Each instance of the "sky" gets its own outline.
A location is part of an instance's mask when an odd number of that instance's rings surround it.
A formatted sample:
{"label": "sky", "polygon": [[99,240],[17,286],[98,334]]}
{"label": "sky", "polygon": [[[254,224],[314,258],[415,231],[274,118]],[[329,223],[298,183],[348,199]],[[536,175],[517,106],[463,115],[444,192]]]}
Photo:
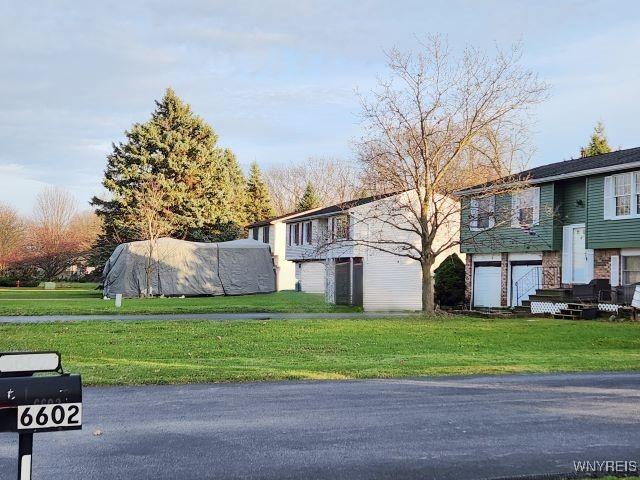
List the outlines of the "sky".
{"label": "sky", "polygon": [[100,182],[112,142],[123,141],[124,133],[134,122],[145,122],[169,85],[216,130],[221,145],[231,148],[245,168],[254,160],[264,167],[316,157],[354,158],[352,144],[361,132],[357,92],[369,92],[386,70],[384,51],[394,47],[407,51],[417,48],[419,37],[431,34],[445,35],[454,51],[470,44],[482,49],[507,48],[520,41],[523,51],[522,64],[550,85],[549,99],[535,109],[533,142],[536,150],[529,167],[576,157],[598,120],[604,121],[611,146],[618,148],[640,147],[640,1],[457,1],[313,1],[297,0],[243,1],[181,0],[97,2],[0,0],[0,202],[10,203],[25,214],[31,211],[36,193],[48,184],[68,189],[86,209],[91,196],[102,193]]}

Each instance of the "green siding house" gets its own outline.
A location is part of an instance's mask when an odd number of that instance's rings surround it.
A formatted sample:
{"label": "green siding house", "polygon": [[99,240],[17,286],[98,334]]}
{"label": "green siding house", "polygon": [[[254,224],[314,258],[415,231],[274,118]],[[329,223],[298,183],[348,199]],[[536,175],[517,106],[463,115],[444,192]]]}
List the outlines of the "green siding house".
{"label": "green siding house", "polygon": [[461,202],[461,252],[467,254],[467,300],[472,307],[511,307],[520,305],[539,288],[557,288],[588,283],[595,279],[606,279],[613,287],[640,283],[640,147],[586,158],[580,158],[541,166],[489,185],[482,185],[458,192]]}

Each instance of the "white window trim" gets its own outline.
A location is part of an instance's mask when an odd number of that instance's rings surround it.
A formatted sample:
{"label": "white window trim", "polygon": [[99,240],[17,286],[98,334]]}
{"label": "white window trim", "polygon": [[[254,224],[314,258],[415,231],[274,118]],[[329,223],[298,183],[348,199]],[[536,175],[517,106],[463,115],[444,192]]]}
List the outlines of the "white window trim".
{"label": "white window trim", "polygon": [[493,228],[495,225],[495,195],[491,196],[493,209],[489,218],[489,222],[488,226],[483,228],[477,226],[478,212],[478,208],[479,198],[472,198],[470,201],[470,207],[469,216],[470,220],[469,225],[470,230],[475,232],[484,231]]}
{"label": "white window trim", "polygon": [[[540,187],[530,187],[522,190],[511,195],[511,228],[521,229],[530,228],[539,225],[540,221]],[[528,191],[534,191],[535,200],[533,206],[533,220],[531,225],[525,225],[521,224],[519,219],[520,201],[522,194]]]}
{"label": "white window trim", "polygon": [[[631,172],[626,172],[608,176],[604,180],[603,190],[604,204],[603,216],[605,220],[623,220],[627,219],[640,218],[640,212],[638,209],[637,195],[640,195],[640,190],[637,189],[636,175],[640,175],[640,171],[635,171]],[[620,177],[626,175],[631,175],[630,192],[630,214],[624,215],[616,215],[616,205],[615,184],[615,178]]]}

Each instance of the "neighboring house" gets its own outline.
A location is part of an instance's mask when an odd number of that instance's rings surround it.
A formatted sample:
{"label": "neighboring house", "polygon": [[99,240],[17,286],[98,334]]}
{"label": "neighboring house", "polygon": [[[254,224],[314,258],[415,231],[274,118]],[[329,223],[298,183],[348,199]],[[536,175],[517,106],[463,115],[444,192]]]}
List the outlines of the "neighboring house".
{"label": "neighboring house", "polygon": [[286,229],[285,220],[293,216],[300,215],[302,212],[296,212],[270,218],[247,225],[248,233],[248,238],[267,243],[270,245],[276,271],[276,288],[278,291],[285,290],[292,290],[296,288],[296,277],[295,264],[285,259],[286,238],[287,234]]}
{"label": "neighboring house", "polygon": [[[306,292],[323,293],[328,302],[363,306],[365,310],[421,310],[422,268],[418,261],[374,248],[365,242],[374,238],[391,238],[398,241],[405,240],[420,246],[420,240],[417,235],[396,229],[372,215],[373,210],[389,204],[398,195],[412,195],[406,192],[382,197],[368,197],[338,204],[285,219],[287,230],[286,259],[295,263],[296,277],[299,289]],[[448,255],[456,250],[451,250],[439,256],[434,268]],[[455,226],[459,225],[456,217]],[[447,236],[443,230],[442,235]]]}
{"label": "neighboring house", "polygon": [[558,313],[558,306],[526,301],[541,288],[554,289],[588,283],[594,279],[608,280],[613,287],[640,282],[640,147],[586,158],[580,158],[541,166],[520,173],[517,178],[524,179],[523,187],[506,194],[494,196],[483,195],[483,185],[459,192],[461,200],[461,251],[466,253],[466,294],[469,305],[477,307],[513,307],[530,303],[533,313]]}

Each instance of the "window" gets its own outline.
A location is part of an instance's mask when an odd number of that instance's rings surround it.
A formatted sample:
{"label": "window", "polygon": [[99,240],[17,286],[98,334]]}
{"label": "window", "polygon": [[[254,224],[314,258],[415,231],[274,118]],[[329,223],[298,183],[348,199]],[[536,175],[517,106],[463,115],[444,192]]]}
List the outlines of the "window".
{"label": "window", "polygon": [[495,196],[489,196],[487,197],[471,199],[470,206],[470,228],[473,230],[484,230],[493,227],[495,224]]}
{"label": "window", "polygon": [[349,219],[347,215],[340,215],[342,216],[332,217],[331,220],[331,236],[332,240],[343,240],[349,238]]}
{"label": "window", "polygon": [[520,228],[533,226],[539,224],[539,217],[540,189],[536,187],[525,189],[512,195],[512,217],[511,226]]}
{"label": "window", "polygon": [[262,238],[263,243],[269,243],[270,240],[269,235],[270,231],[270,227],[267,225],[268,226],[264,226],[262,230],[263,233]]}
{"label": "window", "polygon": [[640,172],[629,172],[605,177],[604,182],[604,219],[610,219],[640,217]]}
{"label": "window", "polygon": [[625,216],[631,214],[631,174],[614,175],[614,178],[615,216]]}
{"label": "window", "polygon": [[258,239],[259,232],[259,228],[258,227],[254,227],[252,230],[252,233],[253,239],[257,241]]}
{"label": "window", "polygon": [[628,285],[640,282],[640,256],[623,256],[622,259],[622,280],[623,284]]}
{"label": "window", "polygon": [[299,245],[301,242],[300,243],[301,238],[300,233],[300,228],[301,224],[300,223],[296,223],[295,225],[294,223],[294,241],[295,245]]}
{"label": "window", "polygon": [[307,221],[309,222],[305,222],[304,232],[305,234],[305,242],[310,245],[312,242],[313,237],[312,233],[313,227],[312,221]]}

